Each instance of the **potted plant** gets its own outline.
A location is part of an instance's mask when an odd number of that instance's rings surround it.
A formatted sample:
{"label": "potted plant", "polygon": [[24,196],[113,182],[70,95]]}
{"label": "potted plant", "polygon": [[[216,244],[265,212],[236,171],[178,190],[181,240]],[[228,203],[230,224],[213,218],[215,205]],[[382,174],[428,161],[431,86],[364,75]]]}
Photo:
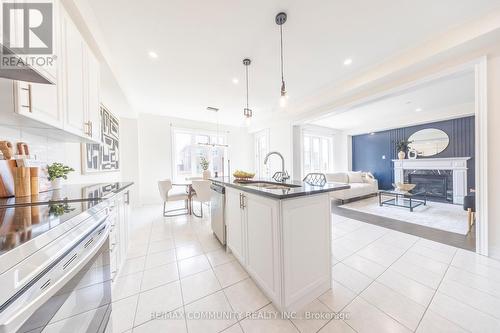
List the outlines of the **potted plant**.
{"label": "potted plant", "polygon": [[74,169],[61,163],[53,163],[47,167],[48,173],[48,177],[51,182],[52,186],[52,189],[60,189],[62,186],[62,179],[67,179],[67,175],[71,172],[75,170]]}
{"label": "potted plant", "polygon": [[209,163],[207,159],[203,156],[201,156],[200,159],[200,165],[203,170],[203,179],[209,179],[211,176],[211,174],[209,170],[208,171],[209,165]]}
{"label": "potted plant", "polygon": [[413,142],[411,141],[405,140],[401,140],[397,142],[396,147],[396,148],[398,152],[398,157],[400,160],[405,159],[406,155],[407,150],[408,152],[409,145]]}

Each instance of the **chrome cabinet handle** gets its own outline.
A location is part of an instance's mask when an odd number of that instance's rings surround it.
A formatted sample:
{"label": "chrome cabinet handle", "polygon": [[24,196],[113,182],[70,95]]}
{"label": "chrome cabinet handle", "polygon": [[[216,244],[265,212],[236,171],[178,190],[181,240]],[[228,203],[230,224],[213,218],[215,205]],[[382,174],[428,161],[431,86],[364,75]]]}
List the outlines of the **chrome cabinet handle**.
{"label": "chrome cabinet handle", "polygon": [[27,88],[22,88],[20,89],[28,92],[28,105],[21,105],[21,107],[28,108],[28,110],[31,114],[32,112],[32,87],[29,83]]}
{"label": "chrome cabinet handle", "polygon": [[246,197],[246,196],[242,194],[242,208],[245,209],[246,207],[245,201]]}

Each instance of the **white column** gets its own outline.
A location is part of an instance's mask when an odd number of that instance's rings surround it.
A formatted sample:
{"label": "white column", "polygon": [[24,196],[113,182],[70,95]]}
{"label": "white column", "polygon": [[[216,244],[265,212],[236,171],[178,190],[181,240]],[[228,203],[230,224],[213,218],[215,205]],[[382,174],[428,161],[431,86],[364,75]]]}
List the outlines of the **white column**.
{"label": "white column", "polygon": [[467,169],[460,169],[458,170],[453,170],[453,203],[456,204],[463,204],[465,194],[466,196],[467,194]]}

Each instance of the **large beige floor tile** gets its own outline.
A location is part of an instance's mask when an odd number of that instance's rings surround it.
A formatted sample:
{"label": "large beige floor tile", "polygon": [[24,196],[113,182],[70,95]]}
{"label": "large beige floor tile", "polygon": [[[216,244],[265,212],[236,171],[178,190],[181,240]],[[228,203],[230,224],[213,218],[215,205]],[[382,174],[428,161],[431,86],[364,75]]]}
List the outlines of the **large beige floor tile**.
{"label": "large beige floor tile", "polygon": [[254,282],[249,278],[230,286],[224,289],[224,294],[225,293],[233,309],[238,313],[254,312],[268,304],[270,302],[264,294],[260,290]]}
{"label": "large beige floor tile", "polygon": [[407,333],[411,332],[410,330],[377,308],[358,296],[352,303],[348,305],[344,311],[350,314],[349,319],[345,322],[359,333],[369,333],[378,332]]}
{"label": "large beige floor tile", "polygon": [[178,269],[176,263],[172,263],[166,265],[154,267],[144,271],[141,287],[141,291],[152,289],[164,284],[170,283],[179,279]]}
{"label": "large beige floor tile", "polygon": [[139,298],[134,326],[136,326],[152,319],[152,314],[164,314],[182,306],[182,300],[180,283],[177,281],[140,293]]}
{"label": "large beige floor tile", "polygon": [[205,255],[200,255],[178,261],[179,271],[181,278],[201,272],[210,269],[211,267]]}
{"label": "large beige floor tile", "polygon": [[187,304],[213,293],[221,289],[221,287],[213,271],[210,269],[200,273],[194,274],[182,279],[181,283],[183,294],[184,304]]}
{"label": "large beige floor tile", "polygon": [[[186,306],[185,305],[185,310],[188,328],[189,333],[212,333],[219,332],[227,328],[236,323],[236,319],[230,305],[229,305],[223,292],[220,291],[216,293],[196,301]],[[205,314],[205,318],[199,318],[199,314]],[[213,319],[205,319],[207,316],[213,316]]]}
{"label": "large beige floor tile", "polygon": [[237,261],[233,261],[216,267],[215,266],[214,271],[217,277],[223,288],[238,282],[248,277],[248,275],[246,272]]}

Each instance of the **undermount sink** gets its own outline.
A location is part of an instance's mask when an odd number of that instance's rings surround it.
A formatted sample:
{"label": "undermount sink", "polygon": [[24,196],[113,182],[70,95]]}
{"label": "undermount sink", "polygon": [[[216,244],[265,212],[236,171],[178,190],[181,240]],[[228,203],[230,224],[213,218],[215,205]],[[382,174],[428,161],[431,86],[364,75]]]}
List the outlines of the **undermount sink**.
{"label": "undermount sink", "polygon": [[253,186],[266,189],[288,189],[293,188],[300,187],[300,185],[284,184],[268,182],[249,182],[244,185],[249,186]]}

